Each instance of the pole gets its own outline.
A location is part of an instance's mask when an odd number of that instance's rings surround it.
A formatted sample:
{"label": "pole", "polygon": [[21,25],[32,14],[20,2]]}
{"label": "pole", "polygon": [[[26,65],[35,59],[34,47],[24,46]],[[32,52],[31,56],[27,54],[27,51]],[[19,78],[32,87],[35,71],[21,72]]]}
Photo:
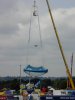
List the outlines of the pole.
{"label": "pole", "polygon": [[20,66],[20,86],[21,84],[21,64]]}
{"label": "pole", "polygon": [[19,82],[20,88],[20,95],[22,93],[21,84],[21,64],[20,66],[20,84]]}

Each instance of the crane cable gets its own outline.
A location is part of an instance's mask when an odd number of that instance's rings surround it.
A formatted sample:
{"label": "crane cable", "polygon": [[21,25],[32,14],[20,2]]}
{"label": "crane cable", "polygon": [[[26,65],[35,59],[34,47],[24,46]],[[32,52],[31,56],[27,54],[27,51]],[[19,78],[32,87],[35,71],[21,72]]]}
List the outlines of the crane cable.
{"label": "crane cable", "polygon": [[55,33],[58,43],[62,57],[65,65],[67,74],[69,78],[72,88],[73,89],[75,89],[74,85],[71,74],[70,73],[67,62],[65,57],[61,43],[58,35],[58,31],[57,31],[53,17],[50,6],[48,0],[46,0],[46,1],[48,8],[49,12],[52,22]]}
{"label": "crane cable", "polygon": [[[42,50],[43,48],[42,37],[41,33],[40,22],[39,18],[39,14],[38,13],[38,18],[39,30],[40,40],[40,44]],[[44,58],[43,60],[44,56],[43,58],[43,51],[41,54],[41,58],[43,66],[44,66]]]}
{"label": "crane cable", "polygon": [[26,61],[27,66],[29,62],[28,61],[29,57],[28,59],[29,50],[30,38],[31,25],[32,15],[32,8],[31,11],[30,19],[29,28],[29,33],[27,46],[27,50]]}
{"label": "crane cable", "polygon": [[[37,16],[38,17],[38,25],[39,27],[38,28],[39,28],[39,36],[40,36],[40,45],[42,49],[42,36],[41,36],[40,20],[39,20],[39,14],[37,12],[38,11],[38,7],[36,6],[36,1],[34,0],[34,4],[33,7],[34,9],[33,9],[34,11],[33,11],[33,16],[35,16],[36,17]],[[31,34],[31,25],[32,25],[32,11],[31,11],[30,26],[29,26],[28,46],[27,46],[27,61],[26,61],[28,65],[28,60],[29,58],[28,58],[28,54],[29,54],[30,37],[31,37],[30,34]],[[45,62],[43,61],[43,57],[41,58],[42,59],[42,62]],[[37,45],[34,46],[37,47]],[[42,55],[43,56],[43,55]]]}

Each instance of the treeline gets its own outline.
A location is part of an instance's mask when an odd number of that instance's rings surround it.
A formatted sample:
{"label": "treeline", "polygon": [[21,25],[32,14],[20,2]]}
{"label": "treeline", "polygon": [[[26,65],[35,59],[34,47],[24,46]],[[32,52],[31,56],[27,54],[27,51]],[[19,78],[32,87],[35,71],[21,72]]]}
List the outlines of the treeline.
{"label": "treeline", "polygon": [[[51,78],[32,78],[31,77],[30,82],[35,84],[39,81],[40,81],[40,85],[39,83],[38,88],[45,86],[46,87],[50,86],[56,89],[66,89],[67,87],[67,78],[57,78],[51,79],[53,78],[49,79]],[[17,92],[20,88],[20,79],[19,78],[15,78],[11,80],[0,80],[0,90],[4,88],[10,89],[14,90],[14,88]],[[21,79],[21,83],[26,85],[29,81],[29,79]],[[75,82],[75,78],[73,78],[74,84]]]}

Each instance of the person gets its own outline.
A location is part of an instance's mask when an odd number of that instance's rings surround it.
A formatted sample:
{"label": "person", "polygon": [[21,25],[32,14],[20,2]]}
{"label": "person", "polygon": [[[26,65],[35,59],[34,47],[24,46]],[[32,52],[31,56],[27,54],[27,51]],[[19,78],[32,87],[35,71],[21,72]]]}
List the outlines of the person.
{"label": "person", "polygon": [[47,88],[46,87],[42,87],[41,92],[46,93],[47,92]]}
{"label": "person", "polygon": [[33,97],[30,93],[28,96],[28,100],[33,100]]}

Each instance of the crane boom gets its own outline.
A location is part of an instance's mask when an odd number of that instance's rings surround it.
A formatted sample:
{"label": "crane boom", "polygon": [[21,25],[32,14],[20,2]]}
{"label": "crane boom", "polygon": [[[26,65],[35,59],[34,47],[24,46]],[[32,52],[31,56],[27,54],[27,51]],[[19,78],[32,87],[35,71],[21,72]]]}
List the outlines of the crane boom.
{"label": "crane boom", "polygon": [[55,33],[58,43],[62,57],[65,65],[67,74],[72,87],[72,89],[75,89],[73,79],[72,81],[72,77],[69,70],[67,62],[65,57],[61,43],[59,38],[57,29],[56,28],[54,20],[52,14],[48,0],[46,0],[46,1],[48,8],[49,12],[52,22]]}

